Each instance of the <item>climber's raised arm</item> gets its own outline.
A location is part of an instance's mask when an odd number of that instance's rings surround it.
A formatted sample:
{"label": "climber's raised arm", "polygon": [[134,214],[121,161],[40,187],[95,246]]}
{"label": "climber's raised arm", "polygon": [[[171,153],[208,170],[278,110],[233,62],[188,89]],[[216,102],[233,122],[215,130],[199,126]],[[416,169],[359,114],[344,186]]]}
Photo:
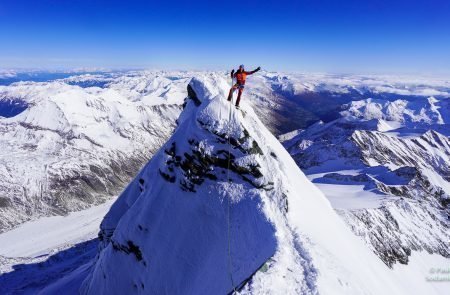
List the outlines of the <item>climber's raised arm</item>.
{"label": "climber's raised arm", "polygon": [[245,73],[248,75],[250,75],[255,73],[259,71],[260,69],[261,71],[261,67],[256,68],[255,70],[248,72]]}

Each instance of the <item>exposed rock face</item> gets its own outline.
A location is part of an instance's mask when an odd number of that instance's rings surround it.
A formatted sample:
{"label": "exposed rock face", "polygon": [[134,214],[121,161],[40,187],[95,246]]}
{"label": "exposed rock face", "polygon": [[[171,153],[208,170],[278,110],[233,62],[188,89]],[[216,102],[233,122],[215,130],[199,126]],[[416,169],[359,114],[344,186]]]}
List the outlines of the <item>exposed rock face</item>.
{"label": "exposed rock face", "polygon": [[338,210],[338,212],[352,229],[354,233],[363,238],[375,253],[391,268],[397,262],[408,265],[409,257],[413,251],[425,251],[431,254],[435,253],[450,258],[450,250],[448,246],[450,228],[448,220],[446,220],[441,211],[423,201],[408,200],[403,198],[392,202],[388,202],[379,208],[373,209],[364,209],[348,211],[346,210]]}

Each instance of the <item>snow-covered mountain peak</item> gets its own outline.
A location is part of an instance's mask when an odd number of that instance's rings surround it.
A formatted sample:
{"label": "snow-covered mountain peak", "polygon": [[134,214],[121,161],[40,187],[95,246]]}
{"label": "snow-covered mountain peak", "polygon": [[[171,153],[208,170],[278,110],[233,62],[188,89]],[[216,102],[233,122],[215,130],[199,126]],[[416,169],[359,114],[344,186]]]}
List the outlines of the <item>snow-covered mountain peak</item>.
{"label": "snow-covered mountain peak", "polygon": [[[314,294],[318,292],[340,294],[398,292],[389,276],[384,275],[386,268],[344,225],[323,195],[302,173],[287,152],[259,120],[251,108],[244,102],[240,111],[225,100],[229,84],[222,77],[215,75],[203,75],[192,80],[188,87],[189,96],[174,134],[130,184],[112,207],[102,223],[100,237],[102,244],[97,260],[90,274],[84,282],[82,291],[89,294],[108,293],[134,294],[139,292],[198,294],[227,294],[237,287],[243,294],[280,293],[295,293]],[[377,280],[370,280],[376,272]]]}
{"label": "snow-covered mountain peak", "polygon": [[439,100],[433,97],[421,97],[409,101],[405,99],[390,100],[384,99],[374,99],[370,98],[358,101],[354,101],[348,104],[345,110],[341,112],[341,116],[353,116],[362,120],[380,119],[401,123],[410,126],[417,123],[430,124],[448,124],[449,122],[445,120],[449,111],[449,104],[448,99],[441,99]]}

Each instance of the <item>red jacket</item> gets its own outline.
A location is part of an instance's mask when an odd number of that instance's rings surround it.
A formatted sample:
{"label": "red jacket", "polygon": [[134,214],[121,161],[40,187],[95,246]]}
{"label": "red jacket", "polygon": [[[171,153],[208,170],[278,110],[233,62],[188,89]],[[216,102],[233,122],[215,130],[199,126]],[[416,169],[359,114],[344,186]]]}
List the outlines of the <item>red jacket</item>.
{"label": "red jacket", "polygon": [[235,74],[234,72],[233,78],[235,78],[237,79],[237,83],[241,85],[245,85],[245,83],[247,75],[255,74],[253,73],[257,72],[257,70],[251,71],[250,72],[246,71],[240,71],[238,70]]}

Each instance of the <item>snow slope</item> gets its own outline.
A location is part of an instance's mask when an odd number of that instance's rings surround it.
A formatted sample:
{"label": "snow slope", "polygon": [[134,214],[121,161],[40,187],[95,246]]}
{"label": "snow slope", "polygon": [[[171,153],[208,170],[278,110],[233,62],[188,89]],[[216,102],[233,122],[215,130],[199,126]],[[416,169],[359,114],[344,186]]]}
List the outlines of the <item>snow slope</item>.
{"label": "snow slope", "polygon": [[[179,119],[179,124],[174,134],[131,183],[110,210],[101,225],[101,248],[94,267],[81,288],[83,294],[133,294],[142,292],[173,294],[226,294],[243,283],[242,294],[398,294],[402,292],[390,276],[388,269],[346,226],[332,208],[322,193],[309,181],[277,140],[263,125],[249,106],[244,102],[243,112],[232,109],[229,118],[229,106],[226,102],[227,83],[224,79],[214,74],[198,76],[191,81],[190,99]],[[230,137],[231,151],[228,157],[228,133]]]}
{"label": "snow slope", "polygon": [[0,256],[11,258],[33,258],[39,256],[46,256],[55,249],[59,248],[63,245],[73,245],[80,242],[97,237],[99,225],[101,221],[113,202],[113,200],[109,200],[103,204],[84,210],[70,213],[66,216],[58,216],[44,217],[37,220],[25,223],[10,231],[0,234]]}
{"label": "snow slope", "polygon": [[97,235],[100,222],[112,204],[112,199],[98,206],[94,206],[85,210],[70,213],[65,216],[58,216],[44,217],[37,220],[24,223],[12,230],[0,234],[0,294],[35,294],[49,285],[61,278],[87,268],[86,264],[95,257],[98,245]]}

